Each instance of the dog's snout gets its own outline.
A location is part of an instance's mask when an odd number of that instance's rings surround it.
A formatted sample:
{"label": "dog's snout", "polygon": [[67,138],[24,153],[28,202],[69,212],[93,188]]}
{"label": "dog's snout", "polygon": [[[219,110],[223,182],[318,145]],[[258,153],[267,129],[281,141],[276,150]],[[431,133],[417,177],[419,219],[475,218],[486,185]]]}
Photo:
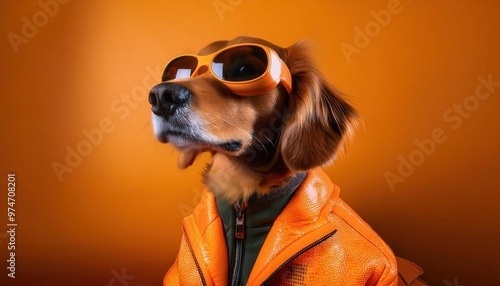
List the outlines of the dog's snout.
{"label": "dog's snout", "polygon": [[149,102],[152,106],[152,112],[158,116],[167,117],[173,115],[176,109],[183,106],[187,104],[191,96],[190,91],[185,87],[177,84],[171,83],[162,83],[153,87],[149,94]]}

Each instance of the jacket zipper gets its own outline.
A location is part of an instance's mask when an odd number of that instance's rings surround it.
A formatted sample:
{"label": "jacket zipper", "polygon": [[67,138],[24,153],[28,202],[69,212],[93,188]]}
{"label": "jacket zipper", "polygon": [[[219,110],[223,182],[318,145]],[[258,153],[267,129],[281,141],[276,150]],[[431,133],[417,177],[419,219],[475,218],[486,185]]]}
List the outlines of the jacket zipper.
{"label": "jacket zipper", "polygon": [[236,211],[235,228],[235,254],[234,265],[231,278],[231,286],[235,286],[239,285],[240,281],[243,253],[243,243],[245,236],[245,216],[244,212],[246,208],[247,204],[246,202],[240,204],[239,202],[234,205]]}
{"label": "jacket zipper", "polygon": [[195,254],[189,241],[183,228],[183,234],[191,254],[194,261],[199,274],[201,279],[202,283],[203,286],[207,286],[207,284],[200,266],[196,258]]}
{"label": "jacket zipper", "polygon": [[310,244],[298,252],[288,259],[273,272],[262,284],[262,285],[266,285],[273,277],[275,275],[289,263],[296,258],[308,250],[319,244],[334,235],[337,231],[338,230],[335,230]]}

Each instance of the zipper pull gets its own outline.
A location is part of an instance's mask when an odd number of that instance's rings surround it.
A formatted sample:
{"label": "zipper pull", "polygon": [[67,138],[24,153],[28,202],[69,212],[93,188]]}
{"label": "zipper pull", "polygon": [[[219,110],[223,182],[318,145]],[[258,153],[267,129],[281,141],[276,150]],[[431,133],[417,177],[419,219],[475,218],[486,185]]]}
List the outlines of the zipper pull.
{"label": "zipper pull", "polygon": [[245,224],[245,217],[244,211],[247,207],[247,203],[246,202],[242,203],[237,202],[234,206],[236,211],[236,219],[235,234],[235,238],[240,239],[244,239],[245,235],[245,230],[244,232]]}

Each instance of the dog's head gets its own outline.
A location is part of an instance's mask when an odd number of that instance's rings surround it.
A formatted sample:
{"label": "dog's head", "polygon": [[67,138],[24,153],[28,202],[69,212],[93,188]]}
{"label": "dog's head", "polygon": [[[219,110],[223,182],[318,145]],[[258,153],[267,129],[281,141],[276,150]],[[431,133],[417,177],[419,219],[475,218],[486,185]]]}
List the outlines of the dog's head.
{"label": "dog's head", "polygon": [[[179,57],[169,64],[164,73],[164,81],[151,89],[149,100],[152,105],[154,133],[160,142],[171,142],[181,153],[178,167],[185,168],[192,164],[198,154],[205,151],[223,155],[230,160],[236,161],[247,170],[259,174],[287,174],[329,164],[333,160],[346,134],[350,132],[357,116],[355,110],[343,100],[341,94],[325,80],[309,56],[304,43],[297,43],[287,48],[282,48],[263,40],[249,37],[240,37],[230,41],[219,41],[206,46],[194,57]],[[263,73],[274,81],[256,79]],[[232,46],[239,47],[234,54],[227,53],[228,49],[233,52]]]}

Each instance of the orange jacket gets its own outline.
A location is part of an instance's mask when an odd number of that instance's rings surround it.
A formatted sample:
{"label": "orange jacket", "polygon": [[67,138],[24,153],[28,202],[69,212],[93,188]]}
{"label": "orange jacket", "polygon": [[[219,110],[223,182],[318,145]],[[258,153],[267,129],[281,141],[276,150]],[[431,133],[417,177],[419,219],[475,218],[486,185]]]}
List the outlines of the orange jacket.
{"label": "orange jacket", "polygon": [[[320,168],[310,171],[288,204],[274,223],[260,251],[246,285],[398,285],[396,261],[392,251],[372,229],[351,209],[338,197],[339,189]],[[216,208],[215,198],[211,192],[204,190],[200,204],[195,209],[193,215],[186,217],[183,221],[183,237],[178,255],[173,265],[168,271],[164,279],[164,285],[228,285],[228,271],[227,252],[222,223]]]}

